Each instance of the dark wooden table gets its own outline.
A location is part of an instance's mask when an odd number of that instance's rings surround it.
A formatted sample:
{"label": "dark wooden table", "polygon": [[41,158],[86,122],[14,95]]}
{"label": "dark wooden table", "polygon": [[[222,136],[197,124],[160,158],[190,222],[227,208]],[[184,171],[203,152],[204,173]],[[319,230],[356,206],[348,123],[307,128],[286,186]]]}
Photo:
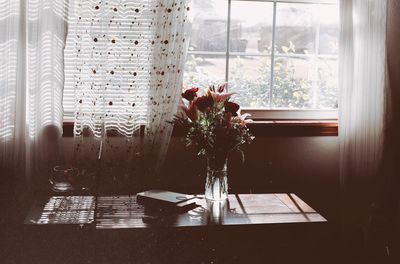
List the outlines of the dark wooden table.
{"label": "dark wooden table", "polygon": [[[103,229],[134,228],[147,228],[152,226],[179,227],[194,227],[214,225],[254,225],[259,224],[263,225],[272,224],[295,223],[317,223],[327,222],[324,218],[294,194],[238,194],[234,195],[229,195],[229,200],[225,202],[218,202],[206,201],[201,195],[197,201],[198,207],[183,214],[168,214],[163,213],[159,214],[151,210],[147,210],[136,203],[136,196],[130,196],[99,197],[97,201],[97,212],[96,229]],[[148,218],[144,217],[149,214]]]}
{"label": "dark wooden table", "polygon": [[292,223],[323,223],[327,220],[309,206],[296,195],[284,193],[280,194],[230,194],[228,201],[220,202],[206,201],[200,194],[196,201],[198,207],[182,214],[161,213],[153,208],[146,208],[136,203],[136,195],[114,196],[103,196],[95,198],[94,196],[55,196],[36,201],[25,221],[25,225],[54,225],[58,224],[69,225],[76,225],[99,229],[140,228],[148,228],[153,226],[178,227],[190,227],[214,225],[262,225]]}
{"label": "dark wooden table", "polygon": [[[260,257],[269,259],[271,263],[290,263],[291,256],[281,256],[281,251],[294,246],[293,254],[308,256],[314,250],[311,244],[303,250],[301,244],[319,241],[316,235],[323,233],[327,220],[294,194],[231,194],[226,202],[209,202],[199,195],[197,201],[198,207],[182,214],[174,214],[162,212],[154,208],[146,208],[136,203],[136,195],[108,196],[56,196],[36,201],[25,221],[27,259],[51,263],[57,259],[57,263],[128,263],[135,259],[134,263],[241,263],[246,260],[256,260]],[[39,244],[38,236],[44,238]],[[310,258],[307,263],[313,263]]]}

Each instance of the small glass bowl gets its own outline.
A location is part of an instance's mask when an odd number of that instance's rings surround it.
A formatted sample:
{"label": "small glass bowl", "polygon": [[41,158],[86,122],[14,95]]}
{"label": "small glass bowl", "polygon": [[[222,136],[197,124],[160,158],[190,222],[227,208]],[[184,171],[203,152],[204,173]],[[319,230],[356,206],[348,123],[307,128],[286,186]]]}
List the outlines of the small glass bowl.
{"label": "small glass bowl", "polygon": [[55,166],[52,170],[49,180],[52,186],[52,190],[55,192],[69,192],[74,190],[76,185],[79,173],[78,169],[70,166],[62,165],[58,165],[60,166]]}

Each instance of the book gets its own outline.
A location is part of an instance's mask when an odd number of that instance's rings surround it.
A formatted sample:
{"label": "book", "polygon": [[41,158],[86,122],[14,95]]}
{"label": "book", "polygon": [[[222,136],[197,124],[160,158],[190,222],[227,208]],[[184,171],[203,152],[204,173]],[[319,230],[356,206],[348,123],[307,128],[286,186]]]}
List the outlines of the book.
{"label": "book", "polygon": [[137,194],[137,203],[147,206],[158,207],[162,209],[178,212],[184,212],[192,209],[196,207],[196,196],[163,190],[149,190]]}

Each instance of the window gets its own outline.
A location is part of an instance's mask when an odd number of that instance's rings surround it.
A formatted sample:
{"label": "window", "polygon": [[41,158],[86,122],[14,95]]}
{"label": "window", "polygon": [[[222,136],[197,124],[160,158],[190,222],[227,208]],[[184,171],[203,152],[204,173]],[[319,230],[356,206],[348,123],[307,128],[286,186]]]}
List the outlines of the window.
{"label": "window", "polygon": [[287,0],[283,1],[213,0],[192,0],[192,12],[191,37],[184,76],[184,85],[204,87],[212,83],[229,82],[228,90],[236,93],[233,98],[256,117],[302,119],[333,118],[337,115],[338,65],[338,48],[339,14],[337,0]]}

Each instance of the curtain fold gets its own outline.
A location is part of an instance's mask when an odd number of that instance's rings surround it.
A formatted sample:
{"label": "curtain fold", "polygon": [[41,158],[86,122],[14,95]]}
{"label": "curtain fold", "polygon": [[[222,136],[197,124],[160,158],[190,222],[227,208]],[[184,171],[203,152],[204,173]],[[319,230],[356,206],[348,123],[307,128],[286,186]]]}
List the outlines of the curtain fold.
{"label": "curtain fold", "polygon": [[0,72],[0,101],[0,142],[1,166],[17,168],[20,173],[24,168],[27,175],[50,169],[49,167],[56,162],[59,150],[59,139],[62,133],[63,112],[62,107],[62,95],[64,78],[63,67],[63,53],[67,24],[66,18],[67,4],[66,0],[1,0],[0,23],[4,24],[0,28],[0,51],[1,67],[5,68]]}
{"label": "curtain fold", "polygon": [[376,246],[374,252],[394,260],[400,259],[400,200],[398,196],[400,188],[399,166],[400,146],[400,77],[399,73],[400,65],[400,55],[398,51],[398,43],[400,43],[400,32],[397,27],[400,23],[400,2],[396,0],[388,0],[387,29],[387,43],[388,77],[389,84],[387,88],[387,93],[385,135],[383,151],[382,164],[379,171],[379,175],[373,184],[376,186],[376,193],[369,220],[368,244]]}
{"label": "curtain fold", "polygon": [[[29,171],[40,172],[45,175],[41,182],[47,181],[48,172],[53,166],[59,162],[60,156],[60,138],[62,134],[63,117],[62,100],[64,81],[64,51],[67,28],[67,21],[68,1],[64,0],[28,0],[26,10],[27,21],[26,24],[27,40],[26,89],[26,122],[27,126],[26,143],[28,157],[27,162],[29,166]],[[39,174],[36,180],[39,180]]]}
{"label": "curtain fold", "polygon": [[157,3],[157,16],[154,25],[156,29],[154,39],[160,38],[162,41],[156,41],[152,56],[152,68],[148,101],[147,118],[146,126],[147,126],[146,140],[144,148],[147,153],[154,153],[155,157],[156,171],[160,169],[164,161],[172,132],[174,126],[170,123],[177,112],[181,96],[184,66],[188,47],[188,19],[189,1],[165,0]]}
{"label": "curtain fold", "polygon": [[23,119],[25,115],[22,111],[16,111],[23,106],[25,101],[24,98],[25,94],[23,90],[25,86],[21,82],[23,79],[24,68],[23,68],[25,56],[20,52],[23,46],[20,41],[24,36],[20,19],[23,12],[18,1],[6,0],[1,0],[0,3],[0,95],[0,165],[4,167],[12,165],[12,161],[23,154],[19,151],[21,147],[15,145],[22,143],[24,138],[24,123]]}
{"label": "curtain fold", "polygon": [[342,204],[344,221],[345,225],[358,223],[368,212],[373,192],[373,182],[378,173],[382,158],[384,137],[386,121],[387,83],[386,26],[387,0],[343,0],[340,2],[341,26],[339,53],[339,84],[340,90],[339,103],[340,176],[342,191]]}

